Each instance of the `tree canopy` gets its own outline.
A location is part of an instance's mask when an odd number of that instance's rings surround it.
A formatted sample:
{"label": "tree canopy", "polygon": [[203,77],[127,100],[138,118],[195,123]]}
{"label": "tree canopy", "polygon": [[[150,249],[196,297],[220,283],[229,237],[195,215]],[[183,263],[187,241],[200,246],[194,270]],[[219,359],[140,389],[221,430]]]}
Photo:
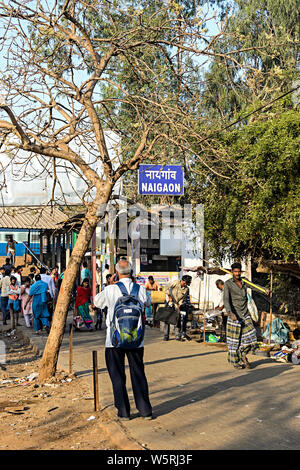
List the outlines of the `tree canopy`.
{"label": "tree canopy", "polygon": [[211,251],[218,257],[222,257],[226,252],[236,257],[242,257],[249,254],[257,258],[261,256],[288,259],[299,259],[300,253],[299,233],[300,219],[300,167],[299,152],[300,136],[299,132],[300,118],[299,113],[292,108],[284,111],[278,106],[273,113],[252,122],[241,128],[227,133],[222,136],[224,146],[235,163],[235,177],[228,180],[214,178],[198,180],[198,186],[189,191],[189,196],[194,200],[203,202],[205,206],[205,232]]}

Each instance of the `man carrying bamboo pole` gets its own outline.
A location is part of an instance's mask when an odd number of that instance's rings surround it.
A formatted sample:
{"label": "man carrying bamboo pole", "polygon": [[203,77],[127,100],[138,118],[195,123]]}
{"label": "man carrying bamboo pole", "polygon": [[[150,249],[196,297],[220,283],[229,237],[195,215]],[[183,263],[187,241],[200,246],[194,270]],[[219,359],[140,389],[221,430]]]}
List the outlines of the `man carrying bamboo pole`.
{"label": "man carrying bamboo pole", "polygon": [[[227,280],[224,287],[224,303],[225,309],[228,315],[227,327],[226,331],[228,351],[228,362],[236,368],[242,369],[246,368],[251,370],[251,366],[247,358],[247,354],[256,347],[257,341],[256,331],[253,324],[248,308],[247,286],[249,286],[245,279],[241,277],[241,263],[234,263],[231,267],[232,278]],[[263,290],[268,295],[269,291],[259,286],[255,286],[251,283],[251,288],[259,291]]]}

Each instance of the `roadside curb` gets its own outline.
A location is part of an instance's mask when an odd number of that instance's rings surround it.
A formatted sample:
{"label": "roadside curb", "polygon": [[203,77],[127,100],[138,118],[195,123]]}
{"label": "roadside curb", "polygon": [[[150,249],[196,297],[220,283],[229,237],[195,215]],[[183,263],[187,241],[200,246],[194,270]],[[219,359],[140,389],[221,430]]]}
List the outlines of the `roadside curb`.
{"label": "roadside curb", "polygon": [[103,422],[99,421],[98,424],[100,428],[107,436],[114,445],[120,450],[145,450],[145,448],[132,437],[128,435],[128,430],[124,428],[121,424],[117,419],[112,409],[106,409],[101,412],[101,417],[103,418]]}
{"label": "roadside curb", "polygon": [[43,352],[47,339],[47,337],[45,337],[35,336],[32,331],[28,328],[22,326],[17,329],[22,332],[23,336],[26,336],[29,340],[32,347],[36,354],[36,356],[41,356]]}

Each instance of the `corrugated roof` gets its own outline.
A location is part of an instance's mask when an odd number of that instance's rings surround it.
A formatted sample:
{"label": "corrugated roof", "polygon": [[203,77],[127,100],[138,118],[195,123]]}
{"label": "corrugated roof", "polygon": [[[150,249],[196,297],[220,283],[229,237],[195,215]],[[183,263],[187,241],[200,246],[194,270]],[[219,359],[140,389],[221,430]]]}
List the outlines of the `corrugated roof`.
{"label": "corrugated roof", "polygon": [[54,230],[58,228],[58,224],[65,222],[68,218],[61,210],[55,207],[46,206],[26,207],[11,207],[0,207],[0,228],[17,229],[45,229]]}

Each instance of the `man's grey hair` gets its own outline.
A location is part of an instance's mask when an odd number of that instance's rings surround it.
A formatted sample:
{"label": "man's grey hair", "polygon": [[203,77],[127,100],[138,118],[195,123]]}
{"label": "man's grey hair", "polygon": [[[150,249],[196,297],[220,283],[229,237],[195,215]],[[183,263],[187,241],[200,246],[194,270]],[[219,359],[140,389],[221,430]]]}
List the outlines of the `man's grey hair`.
{"label": "man's grey hair", "polygon": [[124,275],[131,274],[132,268],[131,263],[127,260],[121,259],[116,265],[116,271],[120,274]]}

